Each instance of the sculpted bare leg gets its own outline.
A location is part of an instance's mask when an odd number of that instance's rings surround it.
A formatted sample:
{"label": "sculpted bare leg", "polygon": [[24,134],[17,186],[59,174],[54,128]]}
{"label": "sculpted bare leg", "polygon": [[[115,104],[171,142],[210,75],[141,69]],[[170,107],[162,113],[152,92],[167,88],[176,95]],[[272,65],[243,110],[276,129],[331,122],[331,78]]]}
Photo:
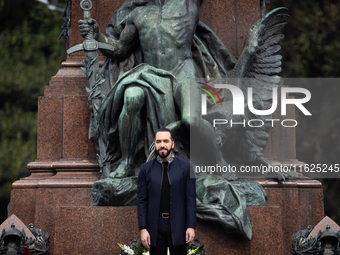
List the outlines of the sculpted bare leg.
{"label": "sculpted bare leg", "polygon": [[122,111],[120,115],[118,124],[119,132],[119,137],[122,156],[122,160],[117,169],[112,172],[109,177],[112,178],[119,178],[131,176],[135,175],[133,167],[134,163],[134,156],[139,136],[141,132],[141,124],[140,111],[144,104],[145,100],[145,95],[143,90],[139,87],[130,87],[125,90],[124,97],[124,103]]}
{"label": "sculpted bare leg", "polygon": [[219,149],[217,144],[217,140],[214,129],[210,123],[201,117],[201,94],[200,90],[195,88],[191,88],[191,79],[198,76],[193,64],[191,64],[191,61],[187,61],[176,75],[179,82],[179,85],[175,88],[174,93],[175,100],[176,104],[181,111],[181,124],[182,124],[191,131],[193,131],[193,135],[197,135],[202,140],[204,145],[209,147],[209,149],[215,157],[215,162],[220,165],[228,165],[224,159],[222,153]]}

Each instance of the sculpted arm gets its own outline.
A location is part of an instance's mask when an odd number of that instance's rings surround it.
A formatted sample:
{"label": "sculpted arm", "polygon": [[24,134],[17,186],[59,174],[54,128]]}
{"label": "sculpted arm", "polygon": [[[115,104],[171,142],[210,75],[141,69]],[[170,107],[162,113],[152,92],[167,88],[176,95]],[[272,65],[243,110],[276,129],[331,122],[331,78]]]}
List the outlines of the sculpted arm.
{"label": "sculpted arm", "polygon": [[98,42],[103,42],[114,46],[115,50],[114,52],[107,51],[103,50],[101,52],[106,56],[112,58],[124,59],[130,55],[132,50],[135,46],[138,40],[137,34],[138,36],[138,34],[136,26],[128,19],[127,23],[120,36],[120,40],[116,40],[113,38],[107,37],[99,31]]}
{"label": "sculpted arm", "polygon": [[121,34],[119,40],[105,36],[104,34],[99,31],[99,27],[97,21],[93,19],[87,21],[79,20],[79,26],[81,35],[84,37],[89,33],[90,29],[89,25],[93,25],[93,33],[94,37],[97,41],[109,44],[114,46],[114,52],[105,50],[100,50],[104,55],[110,58],[125,59],[130,54],[132,50],[135,46],[138,41],[138,32],[136,26],[132,22],[130,16],[127,20],[126,25]]}

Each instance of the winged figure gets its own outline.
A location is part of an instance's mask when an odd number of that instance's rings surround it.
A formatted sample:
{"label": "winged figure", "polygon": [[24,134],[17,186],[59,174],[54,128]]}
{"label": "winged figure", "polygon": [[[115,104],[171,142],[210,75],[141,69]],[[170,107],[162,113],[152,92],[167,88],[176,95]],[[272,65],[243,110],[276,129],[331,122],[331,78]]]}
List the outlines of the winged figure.
{"label": "winged figure", "polygon": [[[281,47],[277,44],[285,35],[277,34],[286,24],[287,14],[282,14],[287,8],[277,8],[256,22],[249,31],[246,38],[243,51],[237,61],[212,31],[197,19],[201,2],[196,0],[180,1],[172,0],[168,2],[141,0],[131,0],[124,3],[121,8],[114,13],[106,29],[106,36],[101,33],[95,20],[80,21],[81,34],[85,37],[90,29],[89,23],[94,25],[94,36],[98,41],[113,45],[116,51],[101,50],[107,57],[101,73],[107,79],[101,86],[101,91],[96,91],[95,95],[102,98],[101,103],[92,106],[90,90],[89,105],[99,119],[92,119],[90,130],[90,139],[96,143],[99,152],[98,157],[102,172],[102,178],[106,178],[111,172],[111,177],[124,177],[134,175],[141,163],[153,156],[153,138],[159,127],[166,126],[173,131],[176,143],[175,152],[183,158],[189,158],[189,133],[198,133],[213,156],[213,161],[223,165],[227,164],[219,147],[226,145],[229,156],[240,161],[249,162],[259,161],[268,163],[263,156],[262,151],[268,137],[268,127],[241,129],[227,127],[225,131],[220,127],[214,130],[208,120],[214,116],[231,117],[229,104],[225,104],[227,108],[223,111],[211,106],[205,119],[201,117],[201,101],[200,90],[192,89],[192,79],[204,78],[208,84],[232,82],[244,91],[248,86],[252,86],[257,100],[256,104],[264,109],[271,105],[272,87],[277,86],[280,80],[277,75],[281,70],[281,56],[276,54]],[[228,95],[222,91],[219,96],[222,101],[228,102]],[[249,112],[243,118],[249,118]]]}
{"label": "winged figure", "polygon": [[[127,0],[112,16],[106,30],[106,35],[102,34],[96,21],[92,19],[79,21],[81,35],[85,37],[90,33],[97,41],[114,46],[114,51],[100,49],[106,58],[94,90],[89,89],[89,106],[92,112],[89,134],[91,140],[95,142],[98,150],[98,161],[101,168],[101,177],[117,181],[135,175],[139,170],[141,164],[155,156],[153,143],[156,132],[161,127],[167,127],[172,131],[175,144],[174,152],[177,156],[188,159],[194,149],[204,147],[205,157],[220,165],[228,165],[229,159],[241,162],[257,162],[271,164],[264,157],[262,152],[268,138],[269,126],[262,127],[234,128],[229,125],[214,127],[211,123],[212,118],[241,120],[269,118],[271,116],[254,116],[248,111],[236,117],[232,115],[232,99],[226,90],[218,90],[219,97],[208,102],[207,116],[201,116],[201,91],[202,87],[201,78],[210,88],[216,84],[231,83],[245,92],[250,85],[253,89],[253,105],[259,109],[269,109],[272,99],[272,88],[278,85],[280,80],[277,75],[281,70],[281,56],[276,53],[280,50],[279,42],[285,37],[279,33],[286,24],[286,8],[278,8],[264,16],[254,24],[247,34],[242,54],[236,59],[209,27],[199,21],[199,12],[202,0]],[[216,178],[197,179],[197,217],[221,223],[229,231],[251,238],[251,227],[247,216],[245,195],[224,179]],[[262,187],[257,183],[251,187],[259,196],[259,205],[265,205],[266,196]],[[100,193],[100,185],[95,183],[92,194]],[[224,103],[222,107],[214,105],[212,101],[216,99]],[[134,198],[125,199],[130,203]],[[119,189],[120,196],[123,190]]]}

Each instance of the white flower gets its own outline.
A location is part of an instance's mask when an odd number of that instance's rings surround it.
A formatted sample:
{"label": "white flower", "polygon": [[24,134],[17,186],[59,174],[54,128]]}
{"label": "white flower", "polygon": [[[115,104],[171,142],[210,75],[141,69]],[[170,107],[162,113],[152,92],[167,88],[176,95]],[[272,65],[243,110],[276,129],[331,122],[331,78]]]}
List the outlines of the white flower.
{"label": "white flower", "polygon": [[190,249],[190,251],[189,249],[187,254],[190,255],[195,254],[195,250],[194,249]]}
{"label": "white flower", "polygon": [[147,252],[143,252],[142,255],[149,255],[150,254],[149,251],[145,251]]}
{"label": "white flower", "polygon": [[124,252],[128,253],[130,255],[134,255],[134,251],[128,246],[127,245],[123,245],[124,249]]}

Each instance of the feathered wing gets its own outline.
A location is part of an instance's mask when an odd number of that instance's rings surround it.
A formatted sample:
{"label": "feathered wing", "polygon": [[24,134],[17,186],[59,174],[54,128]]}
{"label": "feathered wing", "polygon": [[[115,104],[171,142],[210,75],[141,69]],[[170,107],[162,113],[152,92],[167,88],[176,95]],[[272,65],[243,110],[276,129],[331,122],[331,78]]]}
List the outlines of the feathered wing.
{"label": "feathered wing", "polygon": [[246,49],[251,55],[246,64],[244,74],[242,78],[252,78],[248,80],[251,84],[246,81],[241,84],[241,89],[246,91],[246,87],[251,86],[253,89],[253,93],[259,95],[262,100],[267,100],[271,99],[272,93],[272,87],[277,86],[281,79],[277,76],[281,71],[281,55],[276,53],[282,48],[277,44],[284,38],[284,34],[277,34],[288,24],[284,21],[288,20],[289,15],[282,12],[287,11],[287,8],[277,8],[272,11],[254,25],[248,33],[245,44]]}
{"label": "feathered wing", "polygon": [[[283,13],[287,11],[287,8],[281,7],[270,12],[263,18],[257,21],[248,32],[245,42],[243,51],[232,73],[232,78],[239,79],[236,83],[245,92],[250,85],[253,89],[253,93],[259,95],[262,99],[266,100],[272,96],[272,87],[277,86],[281,79],[277,76],[281,71],[281,55],[276,53],[282,48],[277,44],[284,38],[284,34],[277,34],[287,25],[286,21],[290,15]],[[252,78],[250,79],[245,79],[243,78]]]}
{"label": "feathered wing", "polygon": [[[277,44],[284,38],[284,34],[277,34],[287,25],[286,21],[290,15],[285,14],[288,8],[277,8],[270,12],[256,23],[252,27],[248,32],[243,51],[232,73],[233,82],[247,95],[247,88],[252,86],[253,98],[253,104],[256,109],[261,110],[269,109],[272,104],[273,87],[278,87],[281,78],[277,75],[281,72],[281,56],[277,52],[282,48]],[[269,135],[269,131],[272,123],[264,121],[263,127],[249,128],[244,134],[237,154],[242,156],[241,161],[250,163],[255,161],[270,164],[263,156],[262,152],[267,142]],[[264,116],[257,116],[248,111],[245,116],[250,119],[260,119],[264,120],[273,117],[268,115]],[[252,123],[252,125],[260,125],[258,124]]]}

